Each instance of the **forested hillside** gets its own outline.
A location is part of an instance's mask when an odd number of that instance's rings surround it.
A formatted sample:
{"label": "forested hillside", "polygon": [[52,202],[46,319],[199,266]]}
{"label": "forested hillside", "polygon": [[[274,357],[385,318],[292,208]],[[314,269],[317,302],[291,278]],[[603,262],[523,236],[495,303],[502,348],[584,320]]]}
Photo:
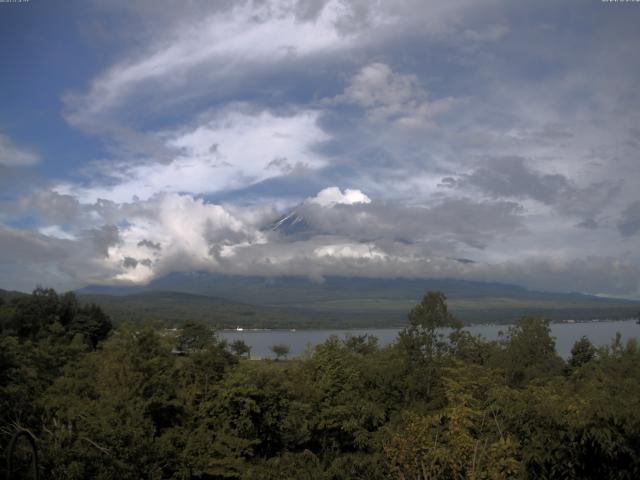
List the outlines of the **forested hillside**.
{"label": "forested hillside", "polygon": [[[586,338],[577,342],[567,362],[557,356],[547,320],[523,317],[499,342],[487,342],[459,329],[460,323],[449,313],[444,295],[432,291],[409,312],[407,324],[393,344],[382,349],[371,336],[332,338],[301,359],[253,361],[242,344],[225,344],[206,326],[188,322],[174,335],[147,327],[113,327],[99,307],[79,305],[74,296],[41,289],[31,295],[2,300],[0,313],[0,448],[5,456],[17,432],[23,432],[14,445],[10,466],[28,477],[32,464],[28,439],[34,440],[42,479],[243,479],[247,480],[430,479],[634,479],[640,477],[640,348],[635,340],[612,339],[611,346],[597,350]],[[453,333],[445,337],[438,329],[453,326]]]}
{"label": "forested hillside", "polygon": [[365,278],[328,276],[320,282],[303,277],[287,276],[268,277],[212,274],[204,272],[171,273],[142,286],[91,286],[77,291],[80,301],[99,304],[117,322],[155,321],[173,327],[186,320],[198,320],[217,327],[274,328],[338,328],[393,327],[404,325],[407,311],[428,291],[442,291],[446,293],[451,311],[465,323],[511,323],[523,316],[542,316],[554,320],[578,320],[628,318],[636,315],[640,308],[640,302],[572,293],[542,292],[529,290],[517,285],[450,279]]}

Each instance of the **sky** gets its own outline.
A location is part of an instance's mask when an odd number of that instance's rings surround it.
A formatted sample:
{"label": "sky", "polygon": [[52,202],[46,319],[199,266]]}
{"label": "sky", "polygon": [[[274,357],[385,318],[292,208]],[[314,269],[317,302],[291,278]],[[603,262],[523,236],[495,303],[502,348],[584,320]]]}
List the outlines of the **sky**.
{"label": "sky", "polygon": [[[303,275],[319,281],[329,275],[376,277],[455,278],[520,284],[533,289],[640,298],[640,2],[465,0],[241,0],[227,1],[33,0],[0,4],[0,288],[30,291],[38,284],[64,290],[92,284],[143,284],[173,272],[201,271],[245,275]],[[269,228],[292,211],[301,220],[293,230]]]}

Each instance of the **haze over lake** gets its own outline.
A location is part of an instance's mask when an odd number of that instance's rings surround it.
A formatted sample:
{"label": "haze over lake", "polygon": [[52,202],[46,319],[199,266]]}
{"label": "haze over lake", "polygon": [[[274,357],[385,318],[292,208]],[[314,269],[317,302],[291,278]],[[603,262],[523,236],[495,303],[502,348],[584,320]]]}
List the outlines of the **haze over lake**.
{"label": "haze over lake", "polygon": [[[313,347],[324,342],[333,335],[343,338],[348,335],[372,335],[378,338],[379,344],[383,346],[393,342],[401,328],[387,328],[379,329],[370,329],[292,330],[246,330],[242,331],[226,330],[218,332],[219,336],[230,341],[241,339],[251,347],[251,355],[255,358],[275,357],[269,348],[274,344],[287,344],[290,348],[290,357],[300,356],[306,352],[309,347]],[[552,335],[556,340],[556,348],[561,357],[568,358],[574,342],[583,336],[587,336],[595,346],[609,345],[615,337],[616,333],[620,333],[624,342],[631,338],[640,338],[640,326],[633,320],[622,321],[612,321],[550,324]],[[496,340],[507,333],[509,325],[475,325],[464,328],[475,335],[481,335],[488,340]]]}

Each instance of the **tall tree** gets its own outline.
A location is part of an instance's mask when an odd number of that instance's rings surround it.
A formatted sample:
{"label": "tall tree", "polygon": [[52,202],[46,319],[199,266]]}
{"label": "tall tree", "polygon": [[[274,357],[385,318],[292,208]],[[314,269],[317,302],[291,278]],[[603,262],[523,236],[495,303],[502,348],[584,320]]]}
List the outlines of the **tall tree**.
{"label": "tall tree", "polygon": [[550,321],[539,317],[524,317],[514,326],[509,329],[506,340],[504,354],[499,360],[499,365],[505,369],[505,382],[511,386],[524,386],[532,379],[540,377],[547,377],[560,374],[564,366],[564,362],[556,352],[555,339],[551,336]]}
{"label": "tall tree", "polygon": [[284,344],[275,344],[270,347],[270,349],[276,356],[276,360],[287,357],[290,351],[290,347],[288,345]]}
{"label": "tall tree", "polygon": [[242,357],[246,354],[249,359],[250,357],[251,347],[242,340],[238,339],[229,344],[231,349],[238,357]]}
{"label": "tall tree", "polygon": [[586,336],[583,336],[575,342],[571,350],[571,356],[568,363],[572,370],[580,367],[591,361],[596,357],[597,351],[596,347],[592,343]]}
{"label": "tall tree", "polygon": [[202,350],[214,343],[216,338],[214,330],[209,326],[203,323],[198,322],[188,321],[182,327],[177,340],[177,348],[186,352]]}
{"label": "tall tree", "polygon": [[399,333],[398,346],[404,353],[406,357],[408,370],[411,377],[410,383],[415,385],[424,384],[426,398],[432,398],[434,386],[436,384],[442,359],[447,352],[448,346],[443,329],[448,328],[459,329],[463,325],[448,310],[445,293],[433,291],[426,294],[421,301],[408,314],[409,325]]}

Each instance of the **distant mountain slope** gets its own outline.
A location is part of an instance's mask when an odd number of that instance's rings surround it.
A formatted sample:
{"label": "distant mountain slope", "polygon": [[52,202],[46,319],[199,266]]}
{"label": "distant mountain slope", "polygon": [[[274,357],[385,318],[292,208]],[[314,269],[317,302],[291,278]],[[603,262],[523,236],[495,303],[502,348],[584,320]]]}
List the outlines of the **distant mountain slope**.
{"label": "distant mountain slope", "polygon": [[[552,293],[531,291],[516,285],[449,279],[372,279],[356,277],[328,277],[321,283],[298,277],[276,277],[228,276],[194,272],[172,274],[140,287],[88,287],[78,291],[82,298],[88,300],[98,294],[102,296],[97,303],[110,305],[107,310],[117,311],[117,317],[125,317],[127,310],[148,318],[154,317],[165,320],[191,318],[233,326],[234,322],[243,326],[297,326],[301,327],[318,326],[396,326],[404,323],[408,311],[428,290],[444,291],[448,297],[451,310],[465,322],[510,322],[524,315],[540,315],[554,319],[621,318],[635,316],[640,308],[640,302],[591,296],[578,293]],[[154,303],[145,307],[145,302]]]}
{"label": "distant mountain slope", "polygon": [[0,299],[4,300],[5,301],[9,301],[14,298],[18,298],[27,295],[26,293],[15,291],[11,291],[0,289]]}
{"label": "distant mountain slope", "polygon": [[497,298],[540,299],[566,301],[584,301],[600,303],[631,304],[640,304],[640,302],[592,296],[579,293],[560,293],[532,291],[518,285],[451,279],[423,279],[344,277],[328,276],[320,283],[305,277],[289,276],[271,277],[220,275],[198,272],[188,273],[173,273],[155,280],[144,286],[91,286],[78,290],[78,293],[101,293],[113,295],[123,295],[147,291],[169,291],[211,296],[245,303],[269,305],[288,305],[312,302],[355,298],[390,299],[404,299],[416,301],[427,291],[438,290],[445,292],[449,299],[478,298],[490,297]]}
{"label": "distant mountain slope", "polygon": [[78,297],[81,303],[95,303],[101,306],[113,319],[116,323],[155,323],[166,326],[178,326],[189,320],[201,321],[222,328],[233,328],[240,325],[256,328],[288,328],[292,323],[307,327],[312,327],[322,323],[316,314],[304,316],[281,309],[262,306],[255,306],[212,297],[178,292],[156,291],[147,291],[126,295],[90,294],[79,293]]}

